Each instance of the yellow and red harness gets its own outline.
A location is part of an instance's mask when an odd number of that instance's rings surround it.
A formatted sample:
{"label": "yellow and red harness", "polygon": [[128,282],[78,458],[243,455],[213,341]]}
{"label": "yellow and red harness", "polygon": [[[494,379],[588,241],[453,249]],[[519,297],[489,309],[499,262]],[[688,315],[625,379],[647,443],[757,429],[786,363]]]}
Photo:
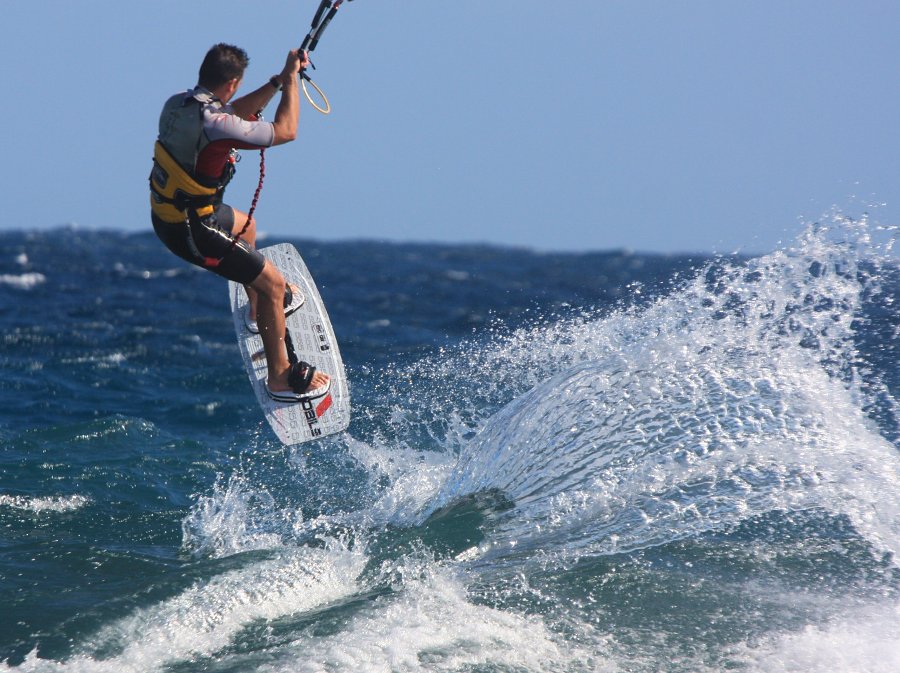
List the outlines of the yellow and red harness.
{"label": "yellow and red harness", "polygon": [[169,223],[177,223],[189,221],[193,217],[202,218],[211,215],[214,211],[214,204],[224,188],[223,181],[217,181],[216,185],[212,186],[201,183],[178,163],[160,141],[156,141],[154,149],[153,166],[150,176],[150,203],[152,212],[163,221]]}

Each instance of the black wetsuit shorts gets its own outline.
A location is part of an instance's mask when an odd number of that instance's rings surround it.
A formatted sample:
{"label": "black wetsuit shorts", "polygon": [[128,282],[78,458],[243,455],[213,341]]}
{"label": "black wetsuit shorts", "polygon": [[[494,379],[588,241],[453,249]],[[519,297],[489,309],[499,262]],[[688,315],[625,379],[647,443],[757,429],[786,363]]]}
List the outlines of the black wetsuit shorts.
{"label": "black wetsuit shorts", "polygon": [[233,246],[234,210],[226,204],[221,204],[216,207],[214,215],[195,222],[167,223],[151,213],[154,230],[159,238],[174,254],[191,263],[209,270],[230,280],[243,284],[249,284],[257,278],[262,271],[265,263],[264,257],[241,239]]}

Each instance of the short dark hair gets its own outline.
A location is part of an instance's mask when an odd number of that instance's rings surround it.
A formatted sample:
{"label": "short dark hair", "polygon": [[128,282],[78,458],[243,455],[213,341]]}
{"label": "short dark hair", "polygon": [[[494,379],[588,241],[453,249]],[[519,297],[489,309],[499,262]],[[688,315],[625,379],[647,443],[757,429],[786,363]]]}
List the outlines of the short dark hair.
{"label": "short dark hair", "polygon": [[209,90],[215,89],[233,79],[241,79],[249,62],[249,58],[246,52],[242,49],[233,45],[223,43],[219,43],[210,48],[203,61],[199,71],[198,84]]}

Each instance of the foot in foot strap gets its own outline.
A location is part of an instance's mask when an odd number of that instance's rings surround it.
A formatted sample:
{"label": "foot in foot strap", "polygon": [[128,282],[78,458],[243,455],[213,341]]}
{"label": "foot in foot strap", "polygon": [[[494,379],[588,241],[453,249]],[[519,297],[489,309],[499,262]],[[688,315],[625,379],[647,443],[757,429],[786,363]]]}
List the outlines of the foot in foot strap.
{"label": "foot in foot strap", "polygon": [[286,403],[298,403],[319,398],[327,394],[330,388],[331,378],[322,373],[317,374],[316,368],[308,363],[300,361],[292,366],[288,378],[288,384],[292,386],[290,390],[272,390],[267,381],[266,386],[267,395],[274,400]]}
{"label": "foot in foot strap", "polygon": [[305,303],[305,298],[303,294],[296,285],[292,285],[288,284],[285,289],[284,306],[284,313],[286,318],[291,315]]}

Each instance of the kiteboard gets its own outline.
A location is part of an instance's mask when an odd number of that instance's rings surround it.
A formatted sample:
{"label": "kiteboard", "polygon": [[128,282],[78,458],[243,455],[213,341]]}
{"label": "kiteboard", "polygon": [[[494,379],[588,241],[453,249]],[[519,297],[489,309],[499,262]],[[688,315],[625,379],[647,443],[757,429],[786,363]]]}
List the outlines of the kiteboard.
{"label": "kiteboard", "polygon": [[298,359],[309,363],[330,376],[331,384],[328,394],[320,398],[297,403],[286,403],[272,400],[266,391],[267,365],[261,337],[249,329],[245,315],[248,308],[248,298],[242,284],[229,282],[230,301],[237,338],[242,358],[256,396],[270,425],[280,440],[288,446],[314,440],[343,431],[348,427],[350,419],[350,403],[348,383],[337,340],[320,294],[301,256],[294,246],[287,242],[260,249],[260,253],[281,271],[287,283],[297,287],[304,296],[305,301],[297,310],[286,317],[287,339]]}

